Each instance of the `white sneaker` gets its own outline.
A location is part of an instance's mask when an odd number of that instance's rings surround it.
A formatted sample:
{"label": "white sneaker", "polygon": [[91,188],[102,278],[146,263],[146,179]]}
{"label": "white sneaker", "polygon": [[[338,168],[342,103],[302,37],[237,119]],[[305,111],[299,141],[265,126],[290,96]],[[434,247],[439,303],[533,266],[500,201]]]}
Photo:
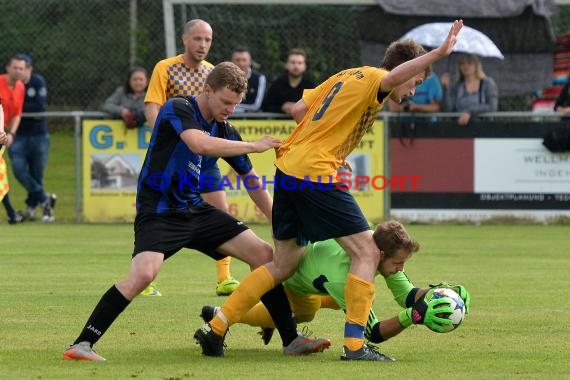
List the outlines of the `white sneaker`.
{"label": "white sneaker", "polygon": [[81,342],[69,346],[65,351],[63,355],[63,360],[75,360],[98,361],[105,361],[106,359],[96,353],[92,348],[89,342]]}
{"label": "white sneaker", "polygon": [[43,211],[42,222],[49,223],[51,223],[55,221],[54,209],[57,198],[56,194],[50,194],[45,202],[44,201],[43,207]]}

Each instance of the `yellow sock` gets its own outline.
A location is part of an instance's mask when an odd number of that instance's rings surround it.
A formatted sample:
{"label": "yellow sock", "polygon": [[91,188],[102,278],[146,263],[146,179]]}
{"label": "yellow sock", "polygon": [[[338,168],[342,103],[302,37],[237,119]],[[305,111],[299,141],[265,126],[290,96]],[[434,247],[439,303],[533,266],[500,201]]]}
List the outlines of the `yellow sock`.
{"label": "yellow sock", "polygon": [[263,304],[264,303],[259,302],[252,308],[241,318],[239,322],[245,324],[256,327],[269,328],[275,328],[275,325],[267,309]]}
{"label": "yellow sock", "polygon": [[255,305],[265,293],[275,287],[275,281],[272,275],[265,266],[261,266],[253,271],[245,277],[240,286],[233,292],[222,306],[220,312],[228,321],[224,321],[219,315],[216,315],[210,324],[214,332],[219,335],[224,335],[228,327],[239,321],[245,313]]}
{"label": "yellow sock", "polygon": [[354,351],[360,349],[364,343],[364,331],[374,296],[375,290],[374,283],[365,280],[349,273],[347,279],[344,293],[347,307],[344,340],[344,344],[349,350]]}
{"label": "yellow sock", "polygon": [[290,290],[285,287],[285,291],[293,312],[295,320],[299,323],[310,322],[313,320],[316,314],[321,307],[321,296],[312,294],[313,295],[299,295]]}
{"label": "yellow sock", "polygon": [[321,308],[326,308],[330,309],[339,310],[340,308],[336,302],[331,296],[327,295],[325,296],[321,296]]}
{"label": "yellow sock", "polygon": [[230,267],[231,257],[226,257],[226,258],[216,261],[217,277],[217,283],[223,282],[226,278],[230,277]]}

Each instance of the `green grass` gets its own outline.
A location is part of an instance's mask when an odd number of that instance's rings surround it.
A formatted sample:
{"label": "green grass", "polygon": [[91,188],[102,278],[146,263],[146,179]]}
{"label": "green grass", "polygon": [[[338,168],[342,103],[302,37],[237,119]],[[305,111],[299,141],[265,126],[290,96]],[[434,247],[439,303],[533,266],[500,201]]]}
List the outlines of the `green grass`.
{"label": "green grass", "polygon": [[[225,358],[204,358],[191,336],[201,321],[198,315],[202,304],[218,304],[225,299],[214,295],[214,267],[210,258],[193,251],[182,251],[166,262],[158,279],[159,288],[165,296],[158,298],[144,297],[136,298],[95,347],[108,360],[103,363],[67,362],[60,359],[63,349],[76,337],[95,304],[110,285],[127,273],[132,245],[132,225],[24,224],[0,228],[0,275],[2,282],[0,317],[0,379],[181,379],[200,378],[245,379],[256,377],[264,379],[283,379],[290,378],[367,379],[372,378],[441,379],[569,378],[567,363],[570,313],[566,294],[569,263],[567,226],[483,226],[413,225],[408,228],[423,246],[407,265],[408,275],[420,286],[443,280],[462,282],[472,294],[472,312],[457,331],[447,334],[436,334],[421,326],[413,326],[382,346],[382,351],[398,358],[397,363],[346,363],[339,360],[342,344],[343,316],[340,311],[322,310],[309,326],[317,335],[329,337],[334,342],[330,350],[307,357],[283,357],[277,335],[269,346],[263,346],[253,327],[235,325],[227,339],[228,349]],[[392,316],[399,310],[389,296],[383,281],[378,280],[375,309],[382,318]],[[234,260],[231,271],[242,279],[249,269],[243,264]],[[266,240],[270,238],[267,226],[254,226],[255,231]]]}
{"label": "green grass", "polygon": [[[422,249],[407,265],[408,274],[418,286],[445,280],[464,283],[472,294],[472,312],[458,330],[449,334],[435,334],[421,326],[412,327],[396,338],[383,344],[382,351],[398,358],[396,363],[346,363],[340,361],[344,318],[341,312],[322,310],[309,326],[317,335],[331,338],[333,346],[322,354],[299,358],[283,357],[277,335],[268,347],[263,346],[255,328],[239,325],[232,328],[227,340],[229,348],[225,358],[204,358],[191,336],[201,321],[198,315],[202,304],[218,304],[225,299],[214,295],[214,267],[210,259],[194,251],[182,251],[166,263],[157,281],[164,298],[137,298],[97,344],[97,350],[108,359],[106,363],[79,363],[61,361],[62,350],[76,337],[100,296],[127,272],[132,244],[132,225],[76,225],[75,220],[75,157],[73,135],[66,131],[51,134],[51,152],[45,180],[47,190],[58,194],[57,225],[25,224],[13,226],[0,223],[0,273],[3,287],[0,298],[0,379],[59,379],[82,378],[105,379],[169,379],[210,378],[247,379],[255,376],[265,379],[305,378],[364,379],[375,377],[417,379],[456,378],[460,379],[567,378],[567,345],[570,335],[567,325],[570,318],[566,294],[569,263],[567,226],[510,225],[412,225],[408,228],[422,244]],[[374,308],[381,317],[390,317],[399,311],[380,279]],[[11,197],[16,208],[23,209],[25,193],[11,174]],[[240,280],[249,270],[243,263],[234,260],[231,272]],[[255,231],[266,240],[271,240],[267,226],[254,226]]]}

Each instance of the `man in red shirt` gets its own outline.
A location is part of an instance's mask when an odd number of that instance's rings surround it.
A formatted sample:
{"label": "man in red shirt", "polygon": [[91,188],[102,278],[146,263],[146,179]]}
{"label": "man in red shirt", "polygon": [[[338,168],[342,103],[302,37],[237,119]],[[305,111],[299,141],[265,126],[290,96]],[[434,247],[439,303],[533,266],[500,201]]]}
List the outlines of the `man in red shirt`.
{"label": "man in red shirt", "polygon": [[7,136],[4,130],[4,113],[2,103],[2,99],[0,95],[0,158],[2,153],[1,148],[2,150],[2,145],[6,143],[7,139]]}
{"label": "man in red shirt", "polygon": [[17,132],[20,123],[25,95],[25,86],[22,81],[26,67],[26,62],[18,56],[13,56],[7,66],[5,74],[0,75],[0,98],[2,98],[2,105],[4,110],[5,130],[8,135],[7,146],[11,145]]}
{"label": "man in red shirt", "polygon": [[[6,67],[6,74],[0,75],[0,92],[1,106],[3,109],[4,122],[1,126],[0,131],[0,141],[9,147],[13,142],[15,135],[20,123],[25,95],[25,86],[22,81],[27,62],[14,55]],[[8,215],[8,220],[11,225],[22,221],[23,217],[20,213],[16,213],[9,199],[7,176],[5,164],[0,156],[0,164],[4,164],[4,168],[2,175],[5,185],[5,192],[4,197],[0,197]],[[1,133],[5,131],[5,134]]]}

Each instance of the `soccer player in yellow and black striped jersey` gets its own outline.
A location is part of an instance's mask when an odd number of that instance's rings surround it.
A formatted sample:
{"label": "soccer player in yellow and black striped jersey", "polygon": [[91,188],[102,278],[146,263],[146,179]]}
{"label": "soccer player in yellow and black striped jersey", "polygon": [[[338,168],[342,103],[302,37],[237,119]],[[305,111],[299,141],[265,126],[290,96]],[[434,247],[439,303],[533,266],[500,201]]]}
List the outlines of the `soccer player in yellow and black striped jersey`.
{"label": "soccer player in yellow and black striped jersey", "polygon": [[211,26],[203,20],[195,19],[187,22],[182,38],[185,49],[183,54],[161,60],[154,67],[145,98],[146,114],[149,124],[153,129],[156,118],[161,107],[167,100],[177,96],[196,96],[201,93],[207,76],[213,68],[212,64],[205,60],[211,46],[213,38],[213,32]]}
{"label": "soccer player in yellow and black striped jersey", "polygon": [[[197,96],[201,94],[207,77],[214,66],[205,60],[213,40],[213,29],[206,21],[199,19],[187,21],[182,39],[185,49],[183,54],[161,60],[154,67],[145,98],[146,115],[149,124],[153,129],[159,110],[167,100],[177,96]],[[215,160],[207,162],[211,158],[205,158],[202,167],[202,174],[215,181],[212,186],[202,192],[202,196],[205,201],[224,211],[228,211],[226,194],[218,184],[221,179],[221,174]],[[217,275],[216,294],[221,295],[229,295],[240,283],[230,275],[230,268],[231,256],[223,259],[216,261]],[[153,282],[150,287],[144,291],[142,295],[152,295],[158,292]]]}
{"label": "soccer player in yellow and black striped jersey", "polygon": [[335,238],[352,259],[345,287],[346,315],[343,359],[380,361],[384,358],[364,344],[364,332],[371,304],[375,293],[374,276],[382,254],[372,239],[367,222],[351,194],[338,186],[323,188],[321,181],[329,185],[328,178],[335,178],[337,170],[373,122],[386,99],[390,98],[399,103],[406,97],[414,94],[415,88],[429,73],[431,64],[451,53],[463,24],[459,19],[454,22],[447,37],[440,46],[427,53],[419,44],[410,40],[394,42],[388,48],[381,68],[363,67],[346,70],[332,76],[315,89],[307,92],[295,106],[292,115],[299,125],[279,149],[277,155],[272,225],[275,243],[274,260],[250,273],[224,304],[209,324],[213,332],[223,337],[228,326],[238,321],[260,298],[263,294],[293,274],[302,256],[307,241],[320,241]]}

